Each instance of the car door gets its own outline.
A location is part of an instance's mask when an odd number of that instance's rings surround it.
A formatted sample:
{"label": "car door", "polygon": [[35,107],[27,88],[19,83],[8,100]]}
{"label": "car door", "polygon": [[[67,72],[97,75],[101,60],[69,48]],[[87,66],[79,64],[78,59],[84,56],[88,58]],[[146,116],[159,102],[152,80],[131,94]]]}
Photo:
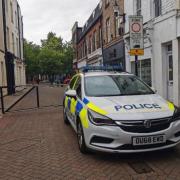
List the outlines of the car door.
{"label": "car door", "polygon": [[[69,120],[72,121],[73,120],[72,117],[73,119],[71,112],[71,106],[72,102],[71,104],[72,99],[75,99],[67,96],[65,96],[65,105],[66,103],[68,104],[64,106],[66,106],[66,112]],[[66,90],[66,91],[71,90],[73,90],[78,77],[79,76],[76,76],[71,79],[73,80],[71,80],[69,85],[67,89]]]}
{"label": "car door", "polygon": [[81,86],[81,76],[78,76],[74,85],[73,90],[76,90],[77,96],[76,98],[71,98],[71,106],[70,108],[71,116],[75,127],[76,125],[76,106],[78,101],[81,101],[82,97]]}

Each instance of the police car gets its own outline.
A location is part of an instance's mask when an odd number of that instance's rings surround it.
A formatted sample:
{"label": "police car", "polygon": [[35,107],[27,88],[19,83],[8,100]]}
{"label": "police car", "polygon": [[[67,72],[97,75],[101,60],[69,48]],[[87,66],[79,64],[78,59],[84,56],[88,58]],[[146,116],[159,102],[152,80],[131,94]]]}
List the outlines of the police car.
{"label": "police car", "polygon": [[78,74],[73,77],[65,93],[64,106],[63,110],[64,114],[64,121],[67,125],[70,123],[77,134],[79,148],[82,153],[87,153],[90,149],[93,150],[107,152],[111,152],[128,153],[152,151],[165,149],[175,147],[180,141],[180,110],[171,103],[165,100],[157,94],[146,84],[135,76],[131,74],[123,72],[119,72],[113,68],[97,68],[88,67],[83,72]]}

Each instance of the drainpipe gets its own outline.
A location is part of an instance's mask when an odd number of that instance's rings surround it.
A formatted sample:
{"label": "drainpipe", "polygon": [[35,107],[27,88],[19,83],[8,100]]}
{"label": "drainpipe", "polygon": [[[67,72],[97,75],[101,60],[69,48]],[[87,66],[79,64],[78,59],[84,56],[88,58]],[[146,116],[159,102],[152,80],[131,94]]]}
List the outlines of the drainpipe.
{"label": "drainpipe", "polygon": [[103,60],[102,64],[104,67],[104,49],[103,45],[104,47],[103,38],[103,30],[102,17],[100,18],[101,24],[101,41],[102,55]]}
{"label": "drainpipe", "polygon": [[18,27],[19,41],[19,57],[21,60],[21,37],[20,24],[20,18],[19,13],[20,13],[19,9],[19,5],[17,2],[17,13],[18,17],[17,15],[18,21]]}
{"label": "drainpipe", "polygon": [[[5,0],[2,0],[2,8],[3,20],[3,24],[4,38],[4,48],[5,52],[4,56],[6,67],[6,73],[7,87],[8,85],[8,80],[9,74],[7,70],[8,64],[7,49],[7,38],[6,33],[7,35],[6,28],[6,13]],[[9,89],[8,87],[7,91]],[[8,93],[9,95],[9,90]]]}
{"label": "drainpipe", "polygon": [[6,17],[5,4],[5,0],[2,0],[2,7],[3,19],[3,23],[4,37],[4,42],[5,56],[5,60],[7,56],[6,57],[7,51],[7,44],[6,31]]}

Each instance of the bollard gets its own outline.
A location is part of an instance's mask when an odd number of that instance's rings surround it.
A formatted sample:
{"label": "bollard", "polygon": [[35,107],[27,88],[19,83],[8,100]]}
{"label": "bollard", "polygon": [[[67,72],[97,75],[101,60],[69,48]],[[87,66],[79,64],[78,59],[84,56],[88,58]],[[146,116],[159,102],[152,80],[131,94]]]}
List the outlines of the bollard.
{"label": "bollard", "polygon": [[37,108],[40,108],[39,97],[39,88],[40,87],[36,86],[36,90],[37,100]]}

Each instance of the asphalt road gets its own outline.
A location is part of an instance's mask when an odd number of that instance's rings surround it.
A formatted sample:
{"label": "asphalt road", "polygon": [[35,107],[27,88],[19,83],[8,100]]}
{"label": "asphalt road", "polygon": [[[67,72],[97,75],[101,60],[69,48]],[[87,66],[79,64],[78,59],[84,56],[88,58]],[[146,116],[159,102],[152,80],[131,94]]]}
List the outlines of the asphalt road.
{"label": "asphalt road", "polygon": [[[33,108],[36,107],[36,92],[32,91],[29,95],[0,120],[0,179],[5,180],[18,180],[22,179],[27,180],[45,180],[76,179],[98,179],[107,180],[136,179],[147,179],[151,180],[160,179],[165,180],[180,179],[180,145],[173,151],[164,151],[149,153],[125,155],[121,154],[115,154],[91,153],[88,155],[83,155],[79,152],[77,142],[76,135],[70,126],[65,126],[63,122],[62,107],[45,107],[38,110]],[[50,87],[46,85],[40,87],[40,106],[58,105],[62,104],[63,94],[63,88],[57,87]],[[19,110],[30,108],[33,110],[20,111]]]}

